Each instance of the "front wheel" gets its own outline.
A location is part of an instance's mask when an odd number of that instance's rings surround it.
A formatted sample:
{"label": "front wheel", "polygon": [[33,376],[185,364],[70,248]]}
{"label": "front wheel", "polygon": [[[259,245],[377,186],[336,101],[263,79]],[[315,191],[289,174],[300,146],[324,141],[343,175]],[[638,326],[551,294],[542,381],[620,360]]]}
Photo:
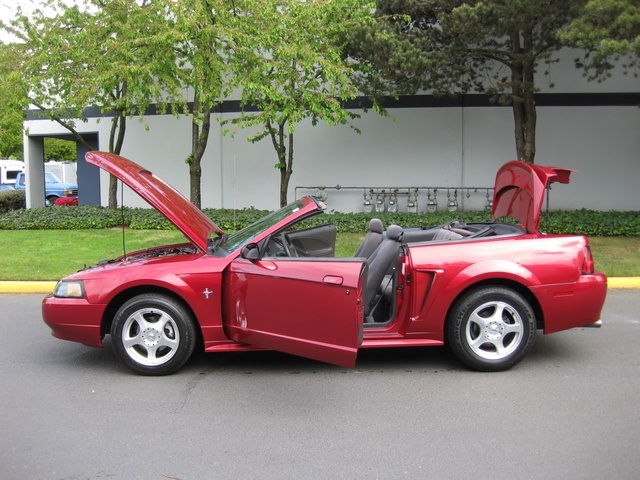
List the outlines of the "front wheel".
{"label": "front wheel", "polygon": [[527,354],[534,344],[536,329],[535,315],[530,305],[522,295],[510,288],[498,286],[489,286],[475,289],[458,300],[451,313],[447,323],[447,339],[456,357],[471,369],[482,371],[500,371],[508,369],[520,362]]}
{"label": "front wheel", "polygon": [[111,328],[111,335],[115,352],[127,367],[137,373],[145,375],[166,375],[174,372],[184,365],[194,351],[196,340],[196,332],[192,315],[181,303],[170,297],[159,294],[142,294],[130,299],[121,306],[114,317]]}

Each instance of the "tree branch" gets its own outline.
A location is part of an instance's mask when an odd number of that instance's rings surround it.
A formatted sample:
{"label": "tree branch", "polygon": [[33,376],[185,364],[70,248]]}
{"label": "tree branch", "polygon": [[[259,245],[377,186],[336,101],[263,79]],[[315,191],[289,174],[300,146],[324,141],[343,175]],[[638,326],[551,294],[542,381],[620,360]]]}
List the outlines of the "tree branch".
{"label": "tree branch", "polygon": [[[93,148],[75,128],[70,124],[62,120],[61,118],[53,116],[49,116],[51,120],[59,124],[69,131],[77,142],[81,144],[91,152]],[[39,109],[44,112],[50,113],[52,111],[41,105],[31,102]]]}

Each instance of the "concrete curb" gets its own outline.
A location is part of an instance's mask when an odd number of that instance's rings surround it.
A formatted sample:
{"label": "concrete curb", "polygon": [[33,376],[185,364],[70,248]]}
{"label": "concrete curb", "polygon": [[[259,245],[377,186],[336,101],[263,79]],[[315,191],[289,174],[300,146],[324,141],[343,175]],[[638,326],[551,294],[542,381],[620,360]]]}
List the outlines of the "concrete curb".
{"label": "concrete curb", "polygon": [[0,281],[0,293],[52,293],[57,282],[53,281]]}
{"label": "concrete curb", "polygon": [[608,288],[615,289],[621,288],[636,289],[640,288],[640,277],[614,277],[608,278],[607,285],[608,283]]}
{"label": "concrete curb", "polygon": [[[0,281],[0,294],[23,293],[40,293],[45,294],[52,293],[57,282],[53,281]],[[608,279],[608,289],[640,289],[640,277],[613,277]]]}

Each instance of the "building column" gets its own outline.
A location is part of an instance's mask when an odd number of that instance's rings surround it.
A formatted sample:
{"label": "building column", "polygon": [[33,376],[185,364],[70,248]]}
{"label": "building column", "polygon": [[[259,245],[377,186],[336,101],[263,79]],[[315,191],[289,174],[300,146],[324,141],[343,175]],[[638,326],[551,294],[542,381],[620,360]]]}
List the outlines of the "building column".
{"label": "building column", "polygon": [[[85,205],[101,205],[100,172],[99,168],[86,162],[85,155],[88,151],[87,147],[78,142],[76,145],[77,171],[78,185],[78,199],[80,204]],[[93,149],[97,151],[99,142],[98,134],[83,134],[83,136]]]}
{"label": "building column", "polygon": [[25,174],[26,178],[25,185],[26,208],[45,207],[45,189],[44,166],[44,148],[43,137],[29,136],[25,136],[24,140],[25,150]]}

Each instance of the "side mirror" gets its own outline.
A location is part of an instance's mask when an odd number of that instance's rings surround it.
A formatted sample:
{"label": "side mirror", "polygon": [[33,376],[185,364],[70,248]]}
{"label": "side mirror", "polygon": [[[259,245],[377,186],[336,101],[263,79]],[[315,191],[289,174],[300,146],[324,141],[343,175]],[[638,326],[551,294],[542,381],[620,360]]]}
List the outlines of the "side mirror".
{"label": "side mirror", "polygon": [[258,245],[255,243],[250,243],[243,247],[241,254],[241,258],[251,261],[260,260],[260,254]]}

